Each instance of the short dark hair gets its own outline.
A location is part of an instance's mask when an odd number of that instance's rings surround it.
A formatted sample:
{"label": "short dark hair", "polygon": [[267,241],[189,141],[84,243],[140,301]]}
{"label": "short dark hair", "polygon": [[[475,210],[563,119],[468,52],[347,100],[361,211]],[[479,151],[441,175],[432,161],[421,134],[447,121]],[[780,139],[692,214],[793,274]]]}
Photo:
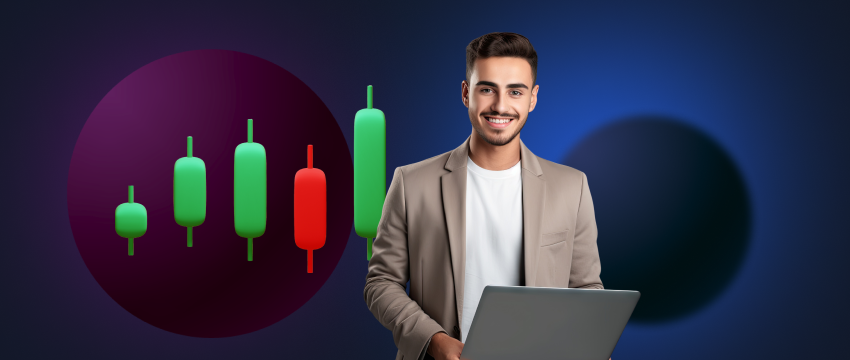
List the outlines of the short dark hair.
{"label": "short dark hair", "polygon": [[507,32],[494,32],[479,37],[471,41],[466,48],[466,80],[469,81],[473,70],[475,61],[480,58],[499,57],[518,57],[527,60],[531,67],[533,83],[532,86],[536,83],[537,61],[537,54],[529,40],[525,37],[519,34]]}

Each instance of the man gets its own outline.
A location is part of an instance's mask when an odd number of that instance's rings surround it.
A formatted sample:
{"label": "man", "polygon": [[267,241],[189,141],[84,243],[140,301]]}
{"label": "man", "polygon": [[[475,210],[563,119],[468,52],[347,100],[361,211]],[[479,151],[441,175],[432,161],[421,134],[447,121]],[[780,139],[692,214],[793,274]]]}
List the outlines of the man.
{"label": "man", "polygon": [[[484,285],[513,285],[603,289],[599,274],[601,269],[596,243],[597,231],[592,201],[585,174],[572,168],[537,157],[521,141],[519,135],[536,103],[539,87],[536,83],[537,54],[526,37],[512,33],[491,33],[473,40],[467,47],[466,80],[462,81],[462,101],[468,110],[473,132],[462,145],[452,151],[412,164],[396,168],[384,205],[373,246],[373,256],[369,263],[364,294],[367,305],[379,322],[392,331],[394,341],[399,350],[395,359],[458,359]],[[404,290],[410,280],[410,296]]]}

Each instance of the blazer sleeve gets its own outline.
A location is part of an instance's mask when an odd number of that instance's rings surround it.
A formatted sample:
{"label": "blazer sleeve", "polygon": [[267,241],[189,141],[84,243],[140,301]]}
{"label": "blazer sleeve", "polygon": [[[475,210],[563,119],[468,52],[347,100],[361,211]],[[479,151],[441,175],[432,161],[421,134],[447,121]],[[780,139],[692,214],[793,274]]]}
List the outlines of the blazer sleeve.
{"label": "blazer sleeve", "polygon": [[364,299],[370,311],[382,325],[392,331],[394,343],[406,359],[418,359],[425,350],[425,345],[433,335],[444,330],[439,324],[424,312],[418,304],[407,295],[405,287],[409,279],[409,265],[407,219],[403,173],[400,167],[395,170],[383,207],[372,249],[372,257],[369,262],[364,291]]}
{"label": "blazer sleeve", "polygon": [[596,224],[593,204],[586,176],[582,171],[581,192],[575,227],[572,261],[568,288],[587,288],[604,289],[600,277],[601,267],[597,244],[597,237],[598,233]]}

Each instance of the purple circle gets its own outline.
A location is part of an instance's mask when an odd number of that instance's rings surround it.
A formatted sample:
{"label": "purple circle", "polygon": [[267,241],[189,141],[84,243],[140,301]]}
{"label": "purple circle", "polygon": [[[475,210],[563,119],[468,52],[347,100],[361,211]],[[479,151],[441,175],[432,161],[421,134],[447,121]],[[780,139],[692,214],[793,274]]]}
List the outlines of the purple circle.
{"label": "purple circle", "polygon": [[[83,260],[99,284],[123,308],[149,324],[174,333],[199,337],[228,337],[253,332],[280,321],[303,305],[320,289],[338,264],[352,229],[353,214],[353,166],[347,143],[337,122],[323,102],[306,84],[284,69],[264,59],[242,53],[223,50],[199,50],[170,55],[146,65],[123,79],[101,100],[88,119],[76,143],[69,170],[67,198],[71,229]],[[264,145],[267,156],[267,222],[265,234],[254,240],[254,260],[247,262],[247,239],[237,236],[234,226],[234,152],[237,145],[247,141],[248,118],[254,121],[254,142]],[[307,167],[307,145],[313,144],[314,167],[324,170],[327,180],[327,237],[324,246],[314,252],[314,273],[307,273],[307,252],[297,247],[294,237],[294,176],[299,169]],[[187,136],[193,136],[193,155],[205,161],[207,176],[207,209],[205,223],[193,229],[193,247],[187,247],[187,230],[175,222],[173,211],[173,174],[175,161],[187,155]],[[128,257],[128,240],[117,235],[115,228],[115,208],[128,200],[128,185],[134,185],[134,201],[146,206],[148,219],[147,232],[135,241],[135,254]]]}

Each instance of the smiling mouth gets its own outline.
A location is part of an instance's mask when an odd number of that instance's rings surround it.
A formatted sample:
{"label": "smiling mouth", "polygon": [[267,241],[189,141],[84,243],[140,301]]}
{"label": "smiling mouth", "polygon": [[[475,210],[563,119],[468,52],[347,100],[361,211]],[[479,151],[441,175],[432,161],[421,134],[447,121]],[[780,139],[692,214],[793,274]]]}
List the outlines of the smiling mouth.
{"label": "smiling mouth", "polygon": [[514,120],[513,118],[497,117],[492,117],[486,116],[484,117],[489,125],[494,128],[504,128],[510,125]]}

